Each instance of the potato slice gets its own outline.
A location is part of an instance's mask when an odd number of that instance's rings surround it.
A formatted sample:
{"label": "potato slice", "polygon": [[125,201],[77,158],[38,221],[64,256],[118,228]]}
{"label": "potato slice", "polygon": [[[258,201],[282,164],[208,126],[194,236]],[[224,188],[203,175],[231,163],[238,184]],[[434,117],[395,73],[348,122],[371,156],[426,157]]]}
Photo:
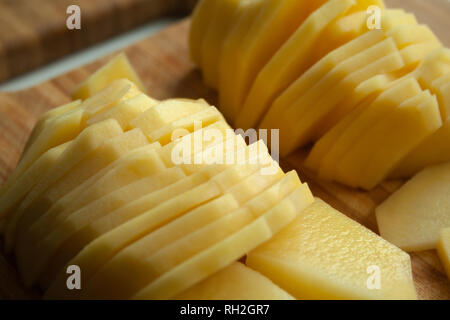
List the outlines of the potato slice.
{"label": "potato slice", "polygon": [[[200,197],[207,199],[213,195],[209,200],[219,196],[221,192],[217,193],[219,185],[233,184],[233,181],[240,181],[243,176],[251,174],[253,169],[257,170],[260,165],[239,166],[213,165],[208,166],[194,174],[172,185],[134,201],[125,206],[94,222],[88,227],[96,233],[95,240],[83,249],[69,264],[76,264],[82,266],[84,277],[86,281],[92,276],[97,269],[123,248],[139,238],[138,230],[145,235],[151,226],[150,222],[158,217],[166,219],[174,215],[183,215],[185,210],[193,209],[196,205],[189,209],[189,203],[195,201]],[[65,297],[71,297],[78,293],[68,291],[65,282],[66,275],[64,271],[55,278],[48,292],[55,292],[56,296]],[[267,156],[267,152],[262,151],[260,155],[249,152],[248,162]],[[260,143],[247,147],[251,149],[256,149]],[[110,248],[105,250],[105,243]],[[202,191],[198,195],[194,195],[199,191]],[[183,201],[187,204],[182,206]],[[214,179],[208,183],[211,178]]]}
{"label": "potato slice", "polygon": [[87,128],[76,138],[60,157],[51,172],[48,172],[34,187],[27,196],[20,206],[10,218],[7,227],[5,235],[5,247],[8,253],[11,251],[16,239],[16,229],[20,226],[19,222],[22,217],[33,204],[51,185],[66,174],[89,154],[101,145],[104,141],[119,135],[123,132],[117,121],[113,120],[107,120]]}
{"label": "potato slice", "polygon": [[85,100],[99,92],[111,84],[114,80],[123,79],[127,79],[139,88],[140,91],[144,92],[145,90],[142,82],[130,63],[125,53],[120,53],[99,69],[86,80],[76,87],[72,95],[73,100],[80,99]]}
{"label": "potato slice", "polygon": [[[383,90],[387,87],[391,80],[387,75],[378,75],[361,83],[354,91],[349,98],[341,102],[338,110],[335,111],[336,115],[332,115],[327,126],[328,127],[327,132],[322,138],[318,139],[305,161],[305,165],[309,168],[317,172],[318,172],[322,162],[328,152],[332,147],[335,141],[343,132],[355,119],[357,114],[359,114],[365,105],[370,105]],[[350,116],[344,116],[348,114]]]}
{"label": "potato slice", "polygon": [[203,29],[204,34],[204,38],[201,45],[201,60],[198,62],[202,69],[205,84],[213,88],[217,88],[219,76],[218,77],[219,63],[222,52],[222,47],[223,43],[239,15],[238,11],[246,10],[249,3],[251,4],[254,0],[239,1],[241,0],[224,0],[215,2],[214,9],[207,13],[207,14],[211,15],[210,22],[207,28]]}
{"label": "potato slice", "polygon": [[336,66],[349,58],[356,55],[373,46],[385,40],[385,35],[383,31],[379,30],[374,30],[364,34],[357,38],[331,52],[310,68],[276,99],[264,117],[260,125],[261,128],[272,128],[277,124],[275,119],[300,98],[309,91]]}
{"label": "potato slice", "polygon": [[130,99],[125,100],[118,104],[112,108],[99,113],[87,121],[88,126],[107,119],[116,119],[124,130],[128,130],[132,129],[130,122],[139,116],[147,110],[156,105],[158,102],[144,94],[138,94],[138,95]]}
{"label": "potato slice", "polygon": [[[23,227],[22,232],[18,238],[18,242],[16,246],[16,253],[17,263],[20,270],[26,269],[33,257],[40,244],[49,234],[58,233],[58,231],[65,222],[72,221],[73,216],[98,215],[105,211],[99,210],[98,203],[99,195],[105,195],[125,185],[137,180],[163,171],[165,168],[155,151],[154,153],[140,154],[120,168],[122,172],[114,171],[110,171],[80,196],[81,203],[90,204],[86,206],[78,205],[80,210],[65,210],[58,214],[53,211],[49,212],[36,221],[34,226],[31,221],[28,228]],[[63,237],[71,237],[68,231]],[[108,205],[115,205],[111,200]],[[102,187],[108,182],[108,186]],[[80,221],[77,226],[81,225]]]}
{"label": "potato slice", "polygon": [[27,151],[29,148],[39,136],[46,126],[48,126],[51,121],[60,116],[68,113],[74,110],[80,106],[82,100],[76,100],[70,102],[66,104],[50,110],[45,113],[39,118],[32,131],[28,139],[21,156],[21,160],[25,156]]}
{"label": "potato slice", "polygon": [[[128,152],[146,145],[149,143],[147,139],[139,129],[135,129],[121,134],[105,141],[97,148],[91,152],[68,172],[54,183],[27,208],[26,218],[22,219],[20,223],[20,230],[24,231],[28,230],[29,226],[43,214],[49,210],[53,204],[57,202],[62,197],[67,194],[87,180]],[[18,240],[21,236],[19,231]]]}
{"label": "potato slice", "polygon": [[211,106],[203,110],[170,123],[165,126],[158,129],[150,133],[148,137],[150,141],[159,141],[163,146],[173,141],[173,135],[179,136],[178,132],[183,132],[186,134],[196,131],[202,128],[219,121],[225,121],[222,115],[215,107]]}
{"label": "potato slice", "polygon": [[247,267],[243,264],[235,261],[234,263],[173,298],[176,300],[293,300],[294,298],[276,285],[270,280],[259,273]]}
{"label": "potato slice", "polygon": [[72,140],[83,130],[82,121],[83,109],[76,109],[64,114],[63,114],[50,121],[42,130],[40,134],[36,137],[34,141],[28,148],[26,155],[24,155],[15,169],[1,189],[0,195],[3,195],[20,177],[43,153],[52,148]]}
{"label": "potato slice", "polygon": [[[222,50],[219,62],[218,81],[218,85],[219,91],[229,83],[229,81],[234,81],[235,75],[230,70],[230,66],[233,66],[237,64],[236,60],[238,60],[240,56],[238,52],[243,49],[241,45],[255,20],[255,19],[260,13],[264,6],[265,2],[264,0],[253,0],[247,4],[246,9],[241,12],[240,13],[235,24],[224,40],[223,38]],[[236,119],[229,118],[230,114],[225,110],[222,104],[220,110],[226,115],[228,121],[232,122]]]}
{"label": "potato slice", "polygon": [[[376,1],[372,3],[366,3],[366,6],[361,5],[362,11],[357,11],[346,15],[332,22],[317,41],[315,45],[315,53],[317,57],[321,58],[334,49],[341,47],[358,37],[370,31],[367,26],[368,18],[367,8],[371,5],[375,5],[382,9],[380,21],[382,30],[387,31],[392,29],[400,25],[413,25],[418,23],[413,14],[406,13],[404,10],[398,9],[383,9],[385,6]],[[359,8],[357,6],[353,8]]]}
{"label": "potato slice", "polygon": [[[162,228],[151,233],[124,249],[103,267],[96,274],[87,284],[81,297],[92,299],[103,296],[113,299],[128,299],[146,284],[201,251],[240,229],[252,221],[257,212],[239,210],[240,205],[248,201],[260,193],[265,193],[265,188],[269,190],[273,187],[281,189],[279,180],[283,178],[284,174],[280,168],[276,175],[263,175],[258,171],[227,190],[224,196],[230,193],[239,205],[236,209],[225,212],[216,219],[205,223],[194,229],[182,229],[184,235],[163,244],[154,242],[155,235],[161,232]],[[290,181],[283,184],[283,192],[289,193],[300,184],[299,179],[294,177]],[[122,271],[124,266],[133,271],[131,277],[122,277],[118,280],[115,276]],[[203,206],[208,206],[210,202],[184,215],[185,221],[193,220],[189,216],[193,213],[197,214]],[[209,206],[210,212],[222,211],[222,208]],[[278,199],[274,200],[267,197],[267,202],[271,201],[276,203]],[[114,286],[117,290],[111,291],[109,286]],[[118,281],[111,283],[111,276]],[[297,184],[291,182],[293,179]]]}
{"label": "potato slice", "polygon": [[[95,232],[95,224],[104,223],[103,230],[108,229],[112,229],[117,226],[108,219],[108,214],[114,212],[118,211],[129,203],[166,187],[183,179],[185,176],[181,169],[177,168],[170,168],[164,171],[139,180],[108,194],[86,206],[74,213],[63,222],[56,226],[56,229],[60,228],[64,229],[67,224],[74,221],[80,226],[58,249],[47,266],[40,279],[41,288],[48,288],[55,276],[62,270],[64,266],[96,238],[99,234]],[[95,222],[85,223],[89,221]]]}
{"label": "potato slice", "polygon": [[[248,254],[246,264],[266,276],[298,299],[417,299],[412,277],[411,262],[408,254],[392,245],[361,225],[337,211],[318,198],[314,203],[305,210],[299,213],[298,217],[284,229],[267,242]],[[370,285],[377,285],[371,281],[371,274],[380,276],[381,285],[379,289],[371,289]]]}
{"label": "potato slice", "polygon": [[195,8],[194,12],[192,14],[192,21],[189,35],[190,53],[191,60],[198,65],[200,64],[202,58],[202,54],[203,42],[206,34],[205,32],[208,28],[212,20],[211,12],[213,11],[219,0],[200,0]]}
{"label": "potato slice", "polygon": [[259,124],[262,117],[277,96],[301,75],[315,62],[313,48],[315,42],[329,24],[346,11],[355,3],[353,0],[331,0],[311,14],[275,54],[262,69],[257,76],[254,81],[242,107],[237,117],[236,126],[243,129],[254,128]]}
{"label": "potato slice", "polygon": [[37,181],[40,181],[45,174],[51,169],[61,155],[70,144],[71,142],[66,143],[50,149],[40,156],[20,177],[16,182],[0,199],[0,211],[2,214],[2,219],[7,219],[11,210],[18,206],[19,203],[33,187]]}
{"label": "potato slice", "polygon": [[[80,215],[87,217],[95,217],[95,222],[79,230],[58,250],[57,254],[53,256],[50,267],[47,267],[41,283],[43,283],[43,287],[46,288],[50,285],[51,278],[72,258],[85,246],[95,239],[93,237],[96,233],[91,230],[99,230],[94,226],[101,225],[102,234],[120,225],[119,221],[126,222],[123,218],[119,219],[112,219],[107,215],[118,216],[123,215],[123,210],[116,208],[115,210],[103,209],[111,207],[103,203],[115,203],[119,202],[109,198],[114,198],[116,193],[120,193],[119,200],[128,194],[137,196],[134,200],[139,203],[138,196],[139,192],[133,190],[136,184],[140,185],[140,179],[114,192],[110,193],[79,210],[73,214],[69,219],[73,219],[73,215],[76,217]],[[57,218],[62,222],[67,214],[64,212],[50,221],[40,221],[43,228],[54,222]],[[235,136],[238,140],[236,142],[236,146],[232,146],[233,150],[237,147],[239,149],[246,147],[245,142],[240,136]],[[197,165],[198,167],[188,173],[193,174],[201,169],[202,165]],[[224,152],[232,151],[228,143],[224,143],[226,149]],[[45,236],[46,233],[41,232],[41,236],[37,236],[35,242],[38,242],[40,238]],[[209,148],[205,148],[201,153],[207,153]],[[262,148],[260,152],[267,152],[267,149]],[[167,148],[165,147],[160,150],[161,152]],[[128,198],[132,203],[132,198]],[[78,227],[81,222],[77,222]],[[248,156],[252,156],[250,152]],[[145,188],[142,190],[145,192]]]}
{"label": "potato slice", "polygon": [[450,281],[450,228],[446,228],[441,230],[439,240],[437,247],[437,251],[445,270]]}
{"label": "potato slice", "polygon": [[[397,70],[404,66],[403,62],[400,55],[397,51],[390,52],[386,52],[384,57],[374,61],[370,57],[369,48],[366,57],[364,53],[354,57],[355,60],[351,59],[344,62],[331,71],[313,90],[297,103],[289,108],[281,117],[279,121],[284,126],[280,126],[280,138],[283,142],[280,146],[280,155],[286,155],[310,142],[314,136],[320,136],[324,133],[321,124],[326,121],[327,116],[340,100],[346,96],[363,81],[367,80],[376,75],[387,73]],[[328,93],[313,104],[309,99],[313,96],[316,96],[325,86],[329,89]],[[353,69],[354,62],[364,57],[364,55],[366,60],[359,60],[369,63],[365,67]],[[345,77],[333,82],[339,74],[343,74]],[[345,69],[348,62],[349,69]],[[314,105],[314,109],[309,107]]]}
{"label": "potato slice", "polygon": [[157,150],[162,147],[158,144],[151,144],[132,151],[124,155],[114,162],[94,175],[54,203],[51,208],[32,225],[29,229],[42,229],[43,234],[47,233],[46,228],[51,228],[58,219],[64,219],[71,213],[115,190],[136,180],[143,176],[147,176],[156,172],[162,171],[166,168],[164,164],[158,156]]}
{"label": "potato slice", "polygon": [[135,119],[130,122],[130,125],[135,128],[140,128],[148,137],[155,131],[169,125],[174,122],[183,118],[190,116],[208,108],[208,105],[204,103],[192,101],[182,101],[174,99],[163,101],[150,108]]}
{"label": "potato slice", "polygon": [[[205,279],[216,272],[226,267],[270,238],[295,219],[298,214],[314,200],[307,185],[303,184],[274,206],[266,211],[255,217],[255,220],[243,228],[186,261],[180,264],[154,281],[149,284],[133,297],[135,299],[168,299],[174,297],[193,285]],[[247,208],[242,210],[252,210]]]}
{"label": "potato slice", "polygon": [[429,167],[420,172],[393,194],[376,209],[376,216],[380,233],[381,236],[395,245],[409,252],[432,249],[436,248],[439,236],[439,233],[442,228],[450,227],[450,200],[448,196],[450,183],[450,163]]}
{"label": "potato slice", "polygon": [[333,145],[322,162],[319,173],[322,178],[329,180],[339,177],[341,182],[345,177],[345,173],[340,173],[335,170],[338,163],[358,140],[359,136],[375,125],[388,112],[404,101],[417,95],[422,91],[416,80],[412,77],[408,77],[399,82],[379,95],[375,101],[371,105],[356,109],[354,113],[352,113],[347,117],[353,120],[349,122],[349,126],[345,128],[339,138],[335,140]]}
{"label": "potato slice", "polygon": [[[386,123],[387,130],[377,138],[373,144],[369,143],[370,146],[379,146],[376,150],[371,147],[372,155],[367,160],[365,168],[362,175],[353,180],[359,181],[358,185],[367,190],[371,189],[387,178],[389,174],[395,167],[405,156],[425,139],[433,134],[442,126],[442,122],[439,111],[439,107],[435,96],[428,95],[428,97],[420,103],[411,99],[400,105],[395,111],[395,115],[390,119],[391,127]],[[387,142],[385,136],[390,136]],[[380,141],[382,136],[384,141]]]}
{"label": "potato slice", "polygon": [[265,2],[263,7],[257,19],[254,20],[249,30],[234,54],[240,58],[235,60],[235,65],[228,67],[227,72],[230,74],[223,77],[229,81],[221,81],[219,91],[220,105],[224,114],[227,119],[235,119],[254,80],[259,72],[270,59],[303,22],[309,14],[325,2],[325,0],[316,0],[308,2],[292,0],[282,1],[270,0]]}

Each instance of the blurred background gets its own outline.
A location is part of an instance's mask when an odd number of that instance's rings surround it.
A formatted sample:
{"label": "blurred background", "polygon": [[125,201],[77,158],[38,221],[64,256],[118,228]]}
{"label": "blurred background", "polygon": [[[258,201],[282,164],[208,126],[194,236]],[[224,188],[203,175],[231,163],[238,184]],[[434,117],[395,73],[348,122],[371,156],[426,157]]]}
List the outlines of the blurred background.
{"label": "blurred background", "polygon": [[[27,88],[92,61],[109,53],[119,50],[156,32],[169,24],[189,15],[197,0],[0,0],[0,91],[13,91]],[[73,24],[76,12],[68,7],[75,5],[80,8],[80,29],[69,29],[66,23]]]}

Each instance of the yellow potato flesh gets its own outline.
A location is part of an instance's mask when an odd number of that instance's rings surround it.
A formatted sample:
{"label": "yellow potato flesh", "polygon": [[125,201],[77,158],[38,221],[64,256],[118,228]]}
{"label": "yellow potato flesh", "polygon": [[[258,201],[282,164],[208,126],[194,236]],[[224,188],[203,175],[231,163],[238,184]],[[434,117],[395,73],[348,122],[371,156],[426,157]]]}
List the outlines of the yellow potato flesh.
{"label": "yellow potato flesh", "polygon": [[139,77],[134,70],[125,54],[121,53],[112,59],[88,78],[88,79],[79,85],[73,92],[72,97],[74,100],[78,99],[85,100],[99,92],[109,85],[115,80],[122,79],[127,79],[139,88],[140,91],[145,91],[142,83]]}
{"label": "yellow potato flesh", "polygon": [[[361,225],[337,211],[318,198],[314,203],[299,214],[297,218],[284,229],[267,242],[248,254],[246,264],[264,275],[298,299],[417,299],[412,276],[411,263],[408,254],[392,245]],[[378,289],[371,289],[369,285],[377,285],[370,280],[374,270],[378,269],[381,285]]]}
{"label": "yellow potato flesh", "polygon": [[238,262],[236,262],[173,298],[176,300],[293,300],[294,298],[276,285],[266,277]]}
{"label": "yellow potato flesh", "polygon": [[381,236],[398,247],[408,251],[418,251],[432,249],[436,248],[440,230],[450,226],[450,203],[448,195],[450,183],[450,163],[433,166],[427,168],[417,174],[384,202],[376,209],[376,216],[380,233]]}

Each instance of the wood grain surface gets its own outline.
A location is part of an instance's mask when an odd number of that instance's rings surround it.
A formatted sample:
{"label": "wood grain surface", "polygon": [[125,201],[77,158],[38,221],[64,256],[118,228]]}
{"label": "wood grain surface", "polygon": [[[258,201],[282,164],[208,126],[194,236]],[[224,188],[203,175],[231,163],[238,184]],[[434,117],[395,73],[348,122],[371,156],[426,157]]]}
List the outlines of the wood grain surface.
{"label": "wood grain surface", "polygon": [[[0,82],[6,80],[71,53],[106,39],[112,36],[131,29],[153,19],[171,15],[188,14],[195,3],[195,0],[0,0]],[[80,6],[81,12],[81,30],[69,30],[66,26],[66,20],[69,15],[66,12],[67,7],[72,4]]]}
{"label": "wood grain surface", "polygon": [[[185,20],[166,29],[156,35],[146,39],[126,49],[126,53],[142,78],[149,94],[160,99],[175,97],[205,98],[212,104],[216,104],[216,94],[202,84],[201,74],[189,60],[187,42],[189,21]],[[0,185],[4,182],[15,166],[28,135],[38,116],[45,111],[69,101],[69,91],[110,58],[106,57],[100,60],[27,90],[11,93],[0,93]],[[284,170],[297,169],[302,179],[308,182],[314,194],[326,201],[337,209],[376,232],[377,228],[374,215],[374,208],[402,185],[403,181],[389,181],[368,192],[348,188],[338,184],[321,181],[311,172],[302,167],[305,151],[300,152],[280,161]],[[414,280],[418,294],[421,299],[450,299],[450,285],[434,250],[411,254]],[[11,257],[0,257],[0,297],[11,299],[39,297],[39,293],[23,289],[15,273]],[[441,3],[440,10],[446,13],[447,19],[440,20],[440,29],[446,29],[449,25],[450,9],[444,1],[434,0],[434,4]],[[417,10],[416,3],[428,0],[387,1],[401,3],[404,8]],[[419,11],[420,20],[427,16],[424,11]],[[435,11],[430,9],[429,16],[433,15]],[[410,3],[411,7],[406,6]]]}

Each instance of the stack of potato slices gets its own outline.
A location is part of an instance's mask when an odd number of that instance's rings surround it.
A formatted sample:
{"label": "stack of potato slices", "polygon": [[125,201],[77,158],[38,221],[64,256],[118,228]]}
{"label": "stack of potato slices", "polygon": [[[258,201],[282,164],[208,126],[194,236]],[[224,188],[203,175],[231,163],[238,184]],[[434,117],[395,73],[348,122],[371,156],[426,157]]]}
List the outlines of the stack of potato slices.
{"label": "stack of potato slices", "polygon": [[[50,298],[142,298],[163,299],[173,297],[232,263],[270,238],[314,201],[309,188],[300,181],[295,171],[285,174],[271,157],[263,141],[256,141],[249,145],[229,127],[218,110],[203,100],[176,99],[157,101],[144,94],[133,81],[120,78],[125,75],[132,80],[135,73],[121,54],[80,86],[74,96],[82,99],[50,111],[41,118],[33,132],[16,169],[1,191],[0,207],[6,251],[14,253],[19,271],[26,286],[39,284]],[[79,266],[82,276],[82,291],[67,290],[67,266]],[[275,296],[284,292],[262,276],[252,281],[272,284]]]}
{"label": "stack of potato slices", "polygon": [[206,84],[218,90],[220,100],[219,107],[229,122],[237,128],[247,129],[251,128],[280,129],[280,153],[284,156],[310,144],[314,145],[306,161],[307,166],[317,172],[321,178],[337,181],[349,186],[370,189],[386,179],[409,177],[429,165],[450,161],[450,50],[446,49],[427,26],[419,24],[413,15],[400,9],[387,9],[382,0],[267,0],[231,0],[217,1],[201,0],[194,12],[190,36],[191,59],[202,69]]}
{"label": "stack of potato slices", "polygon": [[[81,99],[47,112],[35,126],[17,167],[0,192],[0,219],[6,251],[14,255],[20,275],[27,286],[41,286],[47,299],[300,299],[304,298],[367,299],[416,299],[409,255],[312,196],[307,184],[301,182],[295,171],[284,173],[270,155],[264,141],[254,141],[248,145],[242,136],[236,135],[216,108],[201,100],[173,99],[158,102],[139,90],[140,81],[125,56],[119,55],[78,87],[73,96]],[[383,287],[375,291],[367,283],[367,268],[375,266],[382,275]],[[78,269],[80,278],[74,278]]]}

